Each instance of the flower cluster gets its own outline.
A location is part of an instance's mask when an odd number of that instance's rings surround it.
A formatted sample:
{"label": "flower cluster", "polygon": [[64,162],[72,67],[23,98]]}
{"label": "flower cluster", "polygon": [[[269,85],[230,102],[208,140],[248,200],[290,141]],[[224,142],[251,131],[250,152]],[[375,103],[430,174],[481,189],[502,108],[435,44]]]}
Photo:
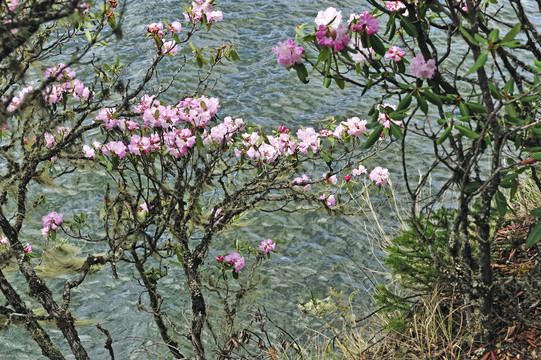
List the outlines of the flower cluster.
{"label": "flower cluster", "polygon": [[352,32],[365,33],[369,35],[374,34],[378,32],[379,22],[375,19],[373,15],[365,11],[359,15],[351,14],[349,19],[348,24]]}
{"label": "flower cluster", "polygon": [[395,61],[396,62],[400,62],[405,54],[405,50],[404,52],[400,47],[396,46],[391,46],[389,49],[387,54],[384,55],[385,59],[391,59]]}
{"label": "flower cluster", "polygon": [[278,63],[286,67],[289,67],[297,63],[301,63],[303,58],[306,56],[304,55],[305,49],[301,46],[297,46],[296,42],[291,39],[289,39],[284,42],[279,42],[277,46],[272,49],[272,50],[277,56]]}
{"label": "flower cluster", "polygon": [[197,22],[202,20],[206,17],[207,24],[214,22],[222,21],[223,17],[223,13],[220,11],[213,11],[213,4],[214,0],[194,0],[191,5],[189,11],[184,13],[185,20],[188,22]]}
{"label": "flower cluster", "polygon": [[43,236],[48,236],[51,230],[56,231],[59,226],[63,223],[63,214],[59,214],[56,212],[50,212],[49,214],[42,217],[42,223],[43,227],[41,231]]}
{"label": "flower cluster", "polygon": [[320,45],[332,48],[336,51],[341,51],[350,42],[350,38],[348,34],[348,29],[346,25],[341,24],[342,18],[341,13],[331,6],[324,11],[320,11],[315,20],[317,26],[316,37],[319,45]]}
{"label": "flower cluster", "polygon": [[311,186],[310,182],[311,182],[310,178],[305,174],[301,174],[303,175],[300,177],[296,177],[292,182],[292,184],[296,184],[292,187],[299,191],[307,191],[309,190]]}
{"label": "flower cluster", "polygon": [[425,61],[424,57],[419,54],[411,61],[409,69],[412,75],[422,80],[428,79],[432,78],[436,69],[435,61],[432,59]]}
{"label": "flower cluster", "polygon": [[387,1],[386,4],[387,9],[394,12],[397,12],[401,10],[406,8],[405,4],[401,1]]}
{"label": "flower cluster", "polygon": [[[45,80],[52,78],[60,83],[49,85],[45,89],[41,94],[48,104],[55,104],[64,99],[65,94],[71,94],[75,100],[84,101],[91,99],[93,95],[92,91],[87,87],[80,80],[76,78],[76,73],[64,64],[60,63],[57,66],[46,69],[45,74]],[[7,108],[7,112],[15,112],[24,101],[26,97],[36,89],[32,86],[28,86],[19,91],[17,96],[13,96],[9,101]],[[2,102],[7,102],[8,100],[3,97]]]}
{"label": "flower cluster", "polygon": [[380,186],[384,185],[388,182],[389,178],[389,173],[388,169],[384,168],[382,168],[378,166],[372,170],[369,176],[371,181],[375,182],[376,185]]}
{"label": "flower cluster", "polygon": [[[172,56],[176,55],[178,51],[178,46],[175,40],[171,40],[169,41],[157,40],[157,38],[164,38],[166,33],[164,32],[164,25],[161,23],[152,23],[148,25],[147,24],[146,29],[148,33],[147,37],[155,37],[156,43],[160,48],[160,52],[167,55]],[[182,25],[178,21],[174,21],[170,25],[166,25],[165,28],[168,31],[172,34],[176,34],[180,33],[182,29]]]}
{"label": "flower cluster", "polygon": [[240,253],[235,252],[231,252],[229,255],[225,256],[219,256],[215,257],[216,261],[232,265],[236,273],[239,273],[242,268],[244,267],[245,261],[244,257],[239,254]]}
{"label": "flower cluster", "polygon": [[260,245],[259,248],[263,253],[267,254],[271,251],[274,251],[276,246],[276,244],[270,239],[265,239],[267,240],[263,240]]}
{"label": "flower cluster", "polygon": [[389,108],[395,110],[396,110],[396,105],[386,103],[382,104],[377,105],[378,112],[379,110],[378,120],[386,129],[390,129],[391,123],[393,123],[398,126],[402,126],[402,122],[398,120],[394,120],[389,117],[389,115],[384,112],[380,111],[379,111],[382,107],[385,108]]}

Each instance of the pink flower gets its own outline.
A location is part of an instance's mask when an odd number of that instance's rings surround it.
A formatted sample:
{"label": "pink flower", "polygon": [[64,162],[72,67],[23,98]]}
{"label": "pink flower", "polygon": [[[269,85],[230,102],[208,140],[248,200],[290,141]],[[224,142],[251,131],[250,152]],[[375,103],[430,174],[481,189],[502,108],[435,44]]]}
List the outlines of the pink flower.
{"label": "pink flower", "polygon": [[42,217],[42,221],[43,229],[41,230],[42,234],[42,235],[47,236],[49,235],[50,230],[56,231],[59,225],[60,226],[63,222],[63,214],[59,214],[56,212],[50,212],[50,213]]}
{"label": "pink flower", "polygon": [[152,23],[148,25],[147,26],[147,30],[150,34],[151,33],[158,35],[163,35],[163,24],[161,23]]}
{"label": "pink flower", "polygon": [[346,25],[341,25],[335,29],[330,27],[326,27],[323,25],[319,25],[318,31],[315,34],[319,45],[334,48],[335,51],[340,51],[344,49],[346,45],[350,42],[350,38],[347,33],[348,29]]}
{"label": "pink flower", "polygon": [[433,77],[436,68],[434,59],[429,59],[427,62],[421,54],[419,54],[411,61],[409,69],[412,75],[422,80],[429,79]]}
{"label": "pink flower", "polygon": [[29,253],[33,252],[32,251],[32,248],[30,244],[28,243],[27,242],[24,248],[24,252]]}
{"label": "pink flower", "polygon": [[161,48],[162,53],[164,54],[168,54],[169,56],[173,56],[177,54],[178,50],[178,47],[175,41],[168,41],[164,42]]}
{"label": "pink flower", "polygon": [[301,46],[297,46],[296,42],[291,39],[289,39],[284,42],[279,42],[277,46],[271,50],[277,55],[277,59],[278,63],[286,67],[292,66],[296,63],[301,63],[303,58],[305,57],[304,53],[305,49]]}
{"label": "pink flower", "polygon": [[333,29],[337,29],[340,24],[342,20],[342,16],[340,11],[337,11],[334,7],[330,7],[323,11],[319,11],[317,16],[315,22],[318,27],[322,26],[327,27],[327,26]]}
{"label": "pink flower", "polygon": [[[391,122],[398,126],[402,126],[402,122],[398,120],[394,120],[389,117],[385,112],[379,112],[378,119],[381,124],[387,129],[389,129],[391,124]],[[396,110],[396,105],[393,105],[388,103],[384,103],[377,106],[378,112],[381,107],[388,107],[394,110]]]}
{"label": "pink flower", "polygon": [[[312,185],[308,183],[312,181],[310,179],[306,174],[302,174],[302,176],[300,177],[295,178],[292,182],[294,184],[298,184],[293,187],[294,189],[302,191],[306,191],[310,189],[311,186]],[[307,184],[303,187],[297,185],[304,185],[302,184]]]}
{"label": "pink flower", "polygon": [[336,201],[335,196],[331,194],[332,195],[327,196],[327,194],[323,194],[320,198],[320,199],[325,200],[326,205],[329,207],[331,207],[335,205]]}
{"label": "pink flower", "polygon": [[7,243],[7,238],[3,237],[0,237],[0,244],[3,245],[7,245],[8,241]]}
{"label": "pink flower", "polygon": [[395,12],[405,8],[407,7],[400,1],[387,1],[386,4],[387,9],[388,9],[391,11]]}
{"label": "pink flower", "polygon": [[367,173],[367,170],[361,163],[358,168],[359,169],[354,169],[352,172],[353,176],[359,176],[359,175]]}
{"label": "pink flower", "polygon": [[223,256],[225,255],[222,255],[215,257],[215,260],[219,262],[223,262],[225,257]]}
{"label": "pink flower", "polygon": [[262,241],[259,247],[260,250],[266,254],[270,252],[270,251],[274,251],[276,245],[271,239],[267,239]]}
{"label": "pink flower", "polygon": [[405,50],[404,52],[400,47],[396,46],[392,46],[389,48],[389,52],[386,54],[385,55],[385,59],[392,59],[396,62],[400,62],[405,54]]}
{"label": "pink flower", "polygon": [[171,27],[170,25],[167,29],[173,33],[177,33],[181,32],[182,26],[178,21],[175,21],[171,23]]}
{"label": "pink flower", "polygon": [[228,263],[234,266],[235,272],[240,272],[240,271],[244,266],[244,258],[240,254],[236,252],[232,252],[224,258],[224,262]]}
{"label": "pink flower", "polygon": [[371,181],[375,182],[375,184],[379,186],[384,185],[388,182],[389,178],[389,173],[388,169],[384,168],[382,168],[378,166],[372,170],[369,176]]}
{"label": "pink flower", "polygon": [[347,174],[346,176],[345,174],[345,181],[348,182],[351,180],[351,175]]}
{"label": "pink flower", "polygon": [[333,176],[328,177],[327,173],[323,173],[325,174],[322,174],[322,179],[326,181],[336,185],[338,181],[336,175],[331,175]]}
{"label": "pink flower", "polygon": [[352,31],[361,33],[365,32],[369,35],[371,35],[378,32],[379,21],[376,20],[373,15],[372,15],[365,10],[361,15],[357,15],[351,14],[348,22]]}
{"label": "pink flower", "polygon": [[48,148],[51,148],[55,142],[54,134],[53,136],[50,132],[45,132],[44,135],[45,142],[45,146]]}
{"label": "pink flower", "polygon": [[107,150],[116,154],[119,158],[123,158],[126,154],[127,147],[126,146],[122,141],[114,142],[116,141],[112,141],[107,144],[106,145]]}

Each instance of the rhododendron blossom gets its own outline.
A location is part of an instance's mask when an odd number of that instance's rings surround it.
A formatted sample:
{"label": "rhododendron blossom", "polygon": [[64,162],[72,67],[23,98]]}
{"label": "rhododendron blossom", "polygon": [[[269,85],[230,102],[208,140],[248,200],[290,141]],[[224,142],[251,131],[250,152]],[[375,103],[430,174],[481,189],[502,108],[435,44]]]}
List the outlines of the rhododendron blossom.
{"label": "rhododendron blossom", "polygon": [[[303,175],[301,177],[297,177],[291,182],[294,184],[296,184],[293,188],[300,191],[306,191],[310,189],[311,185],[309,182],[311,182],[310,178],[305,174],[301,174]],[[299,186],[301,185],[305,185],[303,187]]]}
{"label": "rhododendron blossom", "polygon": [[297,46],[296,42],[291,39],[289,39],[284,42],[279,42],[277,46],[271,50],[277,55],[277,59],[278,63],[286,67],[289,67],[297,63],[301,63],[303,58],[306,56],[304,55],[305,49],[301,46]]}
{"label": "rhododendron blossom", "polygon": [[167,41],[165,42],[164,42],[161,48],[162,53],[167,54],[170,56],[173,56],[177,54],[178,50],[178,46],[175,41]]}
{"label": "rhododendron blossom", "polygon": [[298,145],[298,150],[302,153],[308,153],[308,149],[311,149],[313,154],[317,152],[319,145],[319,135],[312,127],[308,127],[304,129],[299,129],[297,132],[297,137],[300,142]]}
{"label": "rhododendron blossom", "polygon": [[401,1],[387,1],[386,4],[387,9],[394,12],[399,11],[406,8],[405,4]]}
{"label": "rhododendron blossom", "polygon": [[32,248],[30,244],[28,243],[26,243],[26,244],[23,250],[24,250],[25,253],[30,253],[32,252]]}
{"label": "rhododendron blossom", "polygon": [[327,196],[327,194],[323,194],[320,198],[320,199],[325,200],[325,204],[329,207],[331,207],[335,205],[336,204],[336,200],[334,195],[332,194]]}
{"label": "rhododendron blossom", "polygon": [[50,132],[45,132],[44,135],[45,145],[47,148],[51,148],[55,142],[54,134],[53,136]]}
{"label": "rhododendron blossom", "polygon": [[184,12],[184,16],[186,21],[191,22],[197,22],[203,19],[204,14],[206,18],[208,23],[220,21],[223,19],[223,13],[220,11],[213,11],[212,0],[194,0],[191,5],[189,12]]}
{"label": "rhododendron blossom", "polygon": [[87,158],[94,158],[95,156],[95,150],[93,149],[88,145],[83,145],[82,151],[84,156]]}
{"label": "rhododendron blossom", "polygon": [[[378,119],[378,120],[386,129],[390,129],[391,122],[397,125],[397,126],[401,126],[402,122],[398,120],[394,120],[389,117],[389,115],[383,112],[379,112]],[[378,112],[381,107],[388,107],[394,110],[396,110],[396,105],[388,104],[389,103],[385,103],[377,106]]]}
{"label": "rhododendron blossom", "polygon": [[233,265],[235,272],[240,272],[240,271],[244,266],[244,258],[240,254],[236,252],[233,252],[228,255],[224,257],[223,261],[232,265]]}
{"label": "rhododendron blossom", "polygon": [[375,19],[373,15],[365,11],[359,15],[351,14],[348,23],[350,28],[352,32],[357,32],[361,33],[366,32],[366,34],[370,35],[374,34],[378,32],[379,22]]}
{"label": "rhododendron blossom", "polygon": [[384,55],[385,59],[391,59],[395,61],[396,62],[400,62],[405,54],[405,50],[404,52],[400,47],[396,46],[391,46],[389,49],[387,54]]}
{"label": "rhododendron blossom", "polygon": [[42,223],[43,227],[41,231],[43,236],[48,236],[51,230],[56,231],[59,226],[63,223],[63,214],[60,214],[56,212],[50,212],[50,213],[42,217]]}
{"label": "rhododendron blossom", "polygon": [[431,79],[433,76],[436,69],[435,61],[432,59],[425,61],[424,57],[419,54],[411,61],[409,69],[412,75],[422,80]]}
{"label": "rhododendron blossom", "polygon": [[163,24],[161,23],[152,23],[146,26],[148,32],[154,34],[161,36],[163,35]]}
{"label": "rhododendron blossom", "polygon": [[332,29],[337,29],[342,21],[342,16],[340,11],[337,11],[334,7],[330,7],[323,11],[319,11],[317,17],[315,18],[315,22],[318,28],[321,26],[328,27]]}
{"label": "rhododendron blossom", "polygon": [[259,247],[260,250],[266,254],[270,252],[275,250],[276,245],[271,239],[267,239],[262,241]]}
{"label": "rhododendron blossom", "polygon": [[335,175],[329,176],[327,175],[329,174],[326,173],[322,174],[322,179],[329,183],[335,184],[336,185],[338,181],[337,176]]}
{"label": "rhododendron blossom", "polygon": [[173,33],[177,33],[181,32],[182,26],[178,21],[175,21],[171,23],[171,25],[166,29]]}
{"label": "rhododendron blossom", "polygon": [[353,176],[358,176],[362,174],[366,174],[367,172],[367,170],[361,163],[358,168],[353,170],[352,173]]}
{"label": "rhododendron blossom", "polygon": [[388,169],[384,168],[382,168],[378,166],[372,170],[369,176],[371,181],[375,182],[376,185],[380,186],[384,185],[388,182],[389,178],[389,173]]}
{"label": "rhododendron blossom", "polygon": [[350,38],[348,35],[348,30],[347,26],[343,25],[338,26],[336,29],[322,25],[319,25],[318,31],[315,34],[319,45],[320,45],[332,48],[336,51],[340,51],[344,49],[346,45],[350,42]]}

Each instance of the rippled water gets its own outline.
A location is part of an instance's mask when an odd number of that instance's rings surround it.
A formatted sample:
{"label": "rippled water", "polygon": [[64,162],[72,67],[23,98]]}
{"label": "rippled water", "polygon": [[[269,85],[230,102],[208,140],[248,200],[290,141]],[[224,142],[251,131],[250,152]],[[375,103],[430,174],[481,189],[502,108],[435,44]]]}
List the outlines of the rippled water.
{"label": "rippled water", "polygon": [[[243,60],[218,69],[223,77],[212,94],[222,100],[221,114],[239,117],[267,128],[276,128],[280,125],[294,128],[331,115],[365,117],[367,100],[360,98],[360,91],[351,87],[341,92],[334,85],[327,89],[316,78],[307,86],[301,85],[293,71],[288,73],[277,63],[272,48],[278,42],[294,36],[294,25],[306,22],[312,23],[319,10],[332,6],[344,10],[344,14],[368,10],[356,1],[307,1],[266,0],[240,1],[219,1],[225,17],[218,30],[203,35],[205,44],[219,46],[217,39],[234,43]],[[373,243],[381,239],[365,219],[346,217],[328,217],[326,213],[306,211],[291,215],[278,214],[250,217],[251,225],[235,232],[233,236],[256,243],[269,236],[280,242],[276,255],[264,265],[262,272],[263,282],[257,291],[248,297],[248,302],[265,305],[273,319],[298,335],[312,323],[298,311],[297,302],[306,301],[311,291],[327,296],[329,286],[347,293],[360,289],[357,305],[369,306],[371,282],[349,257],[362,267],[381,269],[378,260],[383,254]],[[155,338],[155,328],[151,316],[135,308],[141,289],[132,276],[132,268],[121,266],[118,281],[106,270],[93,275],[73,292],[73,309],[77,317],[97,321],[112,332],[117,359],[145,359],[146,355],[136,351],[139,346],[147,344],[147,337]],[[144,2],[139,0],[130,4],[127,10],[123,41],[117,55],[130,64],[128,73],[133,82],[140,77],[152,53],[152,44],[144,41],[144,24],[165,19],[169,21],[183,20],[181,3],[177,1]],[[87,212],[96,218],[101,199],[100,190],[102,178],[90,174],[90,178],[70,178],[59,184],[60,188],[43,190],[50,201],[49,208],[67,214]],[[0,359],[41,359],[39,348],[28,337],[23,327],[12,326],[0,331],[1,340]],[[174,320],[183,322],[182,311],[187,310],[189,303],[184,295],[184,285],[181,271],[173,269],[173,274],[159,283],[166,289],[165,305]],[[103,347],[106,338],[93,326],[79,327],[80,334],[93,359],[107,358],[107,352]],[[168,95],[174,101],[193,90],[192,73],[183,74]],[[384,228],[389,229],[396,224],[391,208],[387,205],[378,210]],[[39,237],[40,214],[33,213],[34,229],[25,231],[24,236],[29,239]],[[51,335],[68,355],[69,350],[58,329],[50,328]],[[161,79],[178,68],[177,58],[168,58]],[[58,291],[72,275],[65,275],[47,282]],[[230,237],[224,239],[223,249],[232,249],[234,245]],[[96,52],[105,59],[110,50],[106,47]],[[82,250],[82,257],[91,252],[91,248]],[[393,176],[399,177],[399,170],[395,168]]]}

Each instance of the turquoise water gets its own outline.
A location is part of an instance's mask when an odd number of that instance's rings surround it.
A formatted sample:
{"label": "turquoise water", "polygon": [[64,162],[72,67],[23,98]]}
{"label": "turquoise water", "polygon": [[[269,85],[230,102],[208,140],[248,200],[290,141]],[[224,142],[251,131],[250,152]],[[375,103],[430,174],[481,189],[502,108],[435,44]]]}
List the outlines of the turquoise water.
{"label": "turquoise water", "polygon": [[[222,77],[212,94],[222,100],[221,116],[239,117],[268,129],[284,125],[292,129],[332,115],[365,117],[370,93],[362,100],[357,89],[351,88],[341,91],[335,86],[325,89],[319,79],[313,79],[309,85],[301,85],[294,72],[287,72],[278,64],[271,50],[278,42],[294,36],[294,25],[307,22],[312,24],[318,10],[331,6],[344,10],[344,17],[369,9],[354,1],[222,1],[219,8],[224,12],[224,21],[218,24],[222,28],[203,35],[203,43],[213,47],[225,42],[234,42],[243,61],[229,64],[217,70]],[[307,301],[311,291],[326,298],[329,285],[348,294],[356,290],[361,291],[355,301],[360,312],[370,308],[371,279],[364,275],[350,257],[361,267],[382,270],[379,260],[384,256],[376,244],[382,239],[366,219],[349,217],[330,217],[324,212],[302,211],[293,215],[276,214],[260,216],[255,214],[248,218],[249,225],[222,239],[220,246],[225,251],[233,251],[233,237],[251,241],[254,246],[269,236],[279,242],[276,254],[264,265],[261,272],[262,282],[256,291],[247,297],[247,304],[264,305],[273,319],[292,334],[301,335],[318,324],[298,311],[297,303]],[[149,314],[135,309],[142,289],[132,275],[133,271],[129,266],[119,266],[119,279],[114,279],[108,269],[92,275],[78,288],[73,291],[73,309],[77,317],[99,323],[113,334],[115,353],[118,359],[139,359],[154,358],[140,349],[156,339],[154,324]],[[152,54],[152,42],[144,40],[145,24],[162,20],[183,22],[182,4],[176,1],[134,2],[127,9],[123,42],[114,46],[122,60],[130,63],[126,74],[133,81],[140,77]],[[103,176],[91,173],[88,178],[69,177],[58,183],[60,188],[35,190],[36,195],[43,192],[50,201],[48,208],[68,215],[84,212],[96,221],[102,198],[101,188]],[[0,359],[41,359],[39,348],[28,337],[23,327],[11,326],[0,331],[2,346],[0,350]],[[189,302],[185,296],[183,278],[181,270],[171,269],[171,275],[160,282],[165,296],[164,306],[174,320],[183,323],[183,312],[189,313]],[[92,358],[98,359],[107,358],[107,351],[103,347],[106,338],[93,326],[81,326],[78,331]],[[170,90],[167,96],[174,101],[193,91],[193,63]],[[396,225],[396,219],[387,203],[378,210],[382,226],[387,230]],[[28,239],[39,238],[41,213],[32,213],[32,229],[25,230],[23,236]],[[65,281],[73,279],[73,273],[48,280],[49,285],[58,293]],[[178,68],[178,58],[170,57],[161,72],[162,80]],[[70,351],[58,330],[49,327],[51,336],[67,355]],[[104,59],[111,54],[109,48],[96,49],[96,54]],[[95,251],[92,247],[82,248],[81,257]],[[392,177],[399,179],[399,170],[394,168]],[[161,348],[149,347],[151,351],[164,352]],[[238,317],[249,320],[250,313]],[[386,159],[381,159],[381,165],[386,167]],[[217,304],[210,299],[211,309]],[[389,162],[395,155],[390,153]]]}

